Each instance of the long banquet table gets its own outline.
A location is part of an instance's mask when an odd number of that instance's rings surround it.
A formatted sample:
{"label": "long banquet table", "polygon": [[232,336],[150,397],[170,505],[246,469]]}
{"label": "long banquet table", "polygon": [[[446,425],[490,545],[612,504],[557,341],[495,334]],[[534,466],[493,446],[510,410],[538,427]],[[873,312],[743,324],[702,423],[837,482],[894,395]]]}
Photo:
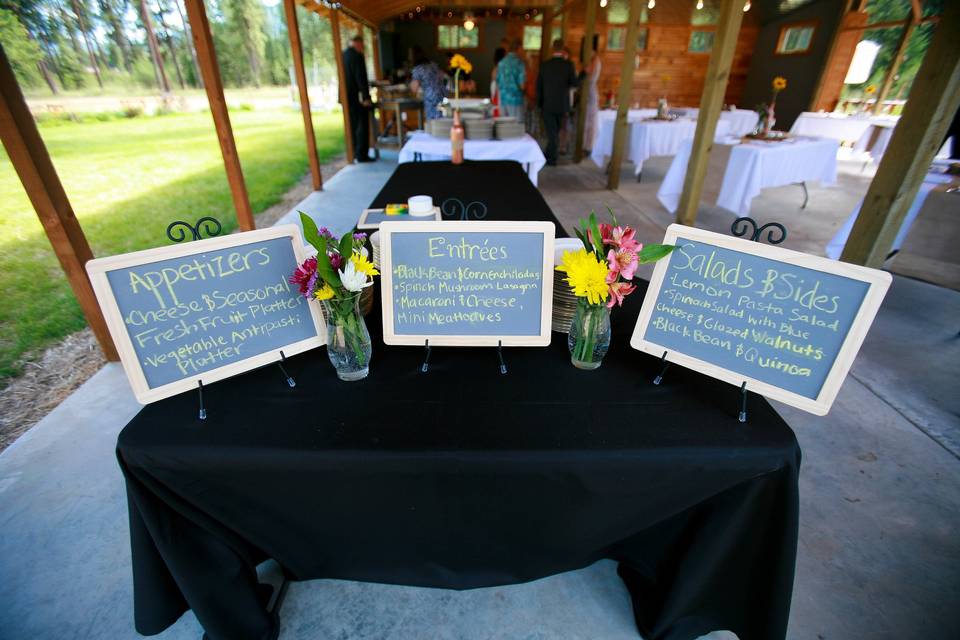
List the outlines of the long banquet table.
{"label": "long banquet table", "polygon": [[[505,349],[508,375],[500,375],[495,349],[434,349],[429,373],[419,373],[422,348],[383,346],[379,306],[366,318],[374,345],[370,376],[360,382],[340,383],[321,349],[287,359],[287,368],[298,384],[290,389],[275,368],[269,366],[205,387],[206,422],[196,420],[196,394],[184,393],[146,406],[118,436],[117,455],[127,483],[134,576],[136,629],[142,634],[158,634],[191,608],[212,640],[257,640],[274,637],[279,622],[258,603],[256,564],[273,557],[292,580],[331,578],[458,589],[519,583],[590,565],[602,558],[614,558],[631,597],[638,631],[650,640],[690,640],[715,629],[730,629],[743,640],[784,639],[790,605],[797,540],[799,447],[792,431],[764,399],[751,395],[749,423],[737,422],[738,389],[674,366],[659,387],[652,384],[659,362],[627,346],[646,285],[642,285],[613,316],[613,342],[600,370],[588,373],[570,366],[565,336],[557,333],[549,347]],[[424,163],[401,165],[372,204],[377,205],[415,193],[486,200],[488,219],[558,221],[516,163]]]}
{"label": "long banquet table", "polygon": [[[751,202],[763,189],[816,180],[825,185],[835,184],[837,175],[836,142],[830,139],[797,138],[781,142],[768,142],[754,141],[733,145],[724,174],[721,188],[716,204],[742,216],[749,215]],[[672,213],[677,209],[692,145],[688,140],[677,153],[657,193],[659,201]]]}

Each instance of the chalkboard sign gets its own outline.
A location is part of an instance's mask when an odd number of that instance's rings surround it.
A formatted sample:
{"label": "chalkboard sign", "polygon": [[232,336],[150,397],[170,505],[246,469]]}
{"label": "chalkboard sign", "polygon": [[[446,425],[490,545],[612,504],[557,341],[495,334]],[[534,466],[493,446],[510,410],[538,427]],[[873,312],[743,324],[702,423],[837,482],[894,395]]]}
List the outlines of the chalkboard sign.
{"label": "chalkboard sign", "polygon": [[268,229],[225,236],[94,260],[86,267],[137,400],[146,404],[203,384],[207,384],[280,359],[280,350],[287,356],[325,344],[323,319],[316,305],[308,303],[287,280],[304,257],[298,228],[294,224]]}
{"label": "chalkboard sign", "polygon": [[679,225],[670,225],[664,242],[679,248],[657,264],[630,344],[635,348],[676,363],[740,386],[745,381],[748,389],[822,416],[828,412],[892,280],[887,273]]}
{"label": "chalkboard sign", "polygon": [[554,224],[550,222],[483,222],[446,221],[442,222],[384,222],[380,228],[384,341],[388,344],[411,345],[416,344],[474,346],[496,345],[513,346],[547,346],[550,342],[552,305]]}

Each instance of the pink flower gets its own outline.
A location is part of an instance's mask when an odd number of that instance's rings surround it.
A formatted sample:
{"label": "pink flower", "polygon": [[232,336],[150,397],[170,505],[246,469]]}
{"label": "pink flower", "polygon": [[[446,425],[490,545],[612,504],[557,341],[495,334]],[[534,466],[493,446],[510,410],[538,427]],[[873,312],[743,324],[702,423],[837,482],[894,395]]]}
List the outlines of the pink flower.
{"label": "pink flower", "polygon": [[314,257],[310,257],[299,267],[295,271],[289,279],[289,283],[299,285],[300,294],[308,298],[313,285],[316,281],[317,265],[317,259]]}
{"label": "pink flower", "polygon": [[636,288],[636,286],[623,281],[616,281],[609,284],[609,299],[607,303],[608,308],[612,308],[614,305],[621,306],[625,297],[631,294]]}
{"label": "pink flower", "polygon": [[609,243],[621,249],[633,252],[637,252],[643,246],[635,240],[635,230],[630,227],[618,227],[611,229]]}
{"label": "pink flower", "polygon": [[639,265],[639,259],[637,253],[631,250],[622,249],[618,251],[611,249],[608,253],[607,257],[608,265],[610,272],[607,279],[609,283],[615,281],[618,275],[627,281],[632,280]]}

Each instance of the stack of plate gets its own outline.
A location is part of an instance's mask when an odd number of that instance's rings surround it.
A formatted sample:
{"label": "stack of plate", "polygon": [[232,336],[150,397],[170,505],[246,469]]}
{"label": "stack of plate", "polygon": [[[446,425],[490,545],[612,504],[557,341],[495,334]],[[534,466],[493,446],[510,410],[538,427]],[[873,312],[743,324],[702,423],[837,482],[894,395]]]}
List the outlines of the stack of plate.
{"label": "stack of plate", "polygon": [[453,118],[438,118],[428,122],[428,132],[435,137],[446,138],[450,138],[450,132],[453,122]]}
{"label": "stack of plate", "polygon": [[464,119],[463,122],[465,129],[465,138],[471,140],[488,140],[493,137],[494,121],[489,119],[471,119]]}
{"label": "stack of plate", "polygon": [[379,242],[380,238],[379,231],[376,231],[369,236],[370,243],[372,250],[372,255],[371,259],[375,267],[379,270],[380,262],[380,246]]}
{"label": "stack of plate", "polygon": [[[552,331],[564,333],[568,332],[576,310],[577,300],[566,280],[566,274],[554,271],[553,300]],[[582,242],[575,238],[557,238],[554,244],[554,260],[555,266],[561,264],[564,251],[574,251],[583,247]]]}
{"label": "stack of plate", "polygon": [[525,133],[523,124],[517,121],[517,119],[512,117],[499,117],[495,119],[495,127],[496,139],[501,140],[522,137]]}

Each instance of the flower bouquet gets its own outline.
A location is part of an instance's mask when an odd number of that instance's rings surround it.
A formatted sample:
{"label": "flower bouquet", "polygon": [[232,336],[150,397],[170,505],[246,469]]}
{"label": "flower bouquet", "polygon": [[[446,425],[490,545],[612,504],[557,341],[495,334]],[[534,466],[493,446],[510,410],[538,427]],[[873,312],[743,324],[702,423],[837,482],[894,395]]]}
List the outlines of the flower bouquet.
{"label": "flower bouquet", "polygon": [[609,347],[611,335],[610,322],[610,310],[615,306],[621,306],[624,299],[637,288],[632,282],[639,264],[657,261],[669,255],[676,247],[672,245],[653,244],[643,245],[635,239],[635,230],[627,226],[620,226],[612,210],[608,209],[613,224],[598,223],[594,212],[586,219],[580,221],[580,227],[574,229],[584,248],[563,253],[561,264],[555,270],[564,273],[574,295],[578,298],[576,311],[567,337],[572,363],[577,368],[590,370],[598,368]]}
{"label": "flower bouquet", "polygon": [[347,232],[338,241],[327,228],[318,228],[310,217],[300,212],[305,239],[317,250],[317,255],[304,261],[290,277],[291,284],[298,285],[300,293],[309,300],[314,299],[322,303],[326,322],[328,355],[341,380],[350,381],[365,378],[369,372],[369,364],[372,351],[371,341],[359,307],[359,299],[363,289],[373,284],[373,277],[380,274],[369,259],[365,248],[366,234]]}
{"label": "flower bouquet", "polygon": [[785,137],[771,135],[771,131],[775,123],[775,111],[777,95],[786,88],[787,84],[786,78],[778,76],[772,80],[772,97],[769,104],[760,104],[757,108],[759,116],[759,121],[757,131],[752,135],[747,137],[762,139],[773,139]]}
{"label": "flower bouquet", "polygon": [[462,164],[464,157],[464,150],[465,130],[460,118],[459,87],[459,81],[461,72],[468,74],[472,72],[472,65],[462,54],[454,54],[450,60],[450,69],[455,69],[454,76],[455,99],[454,106],[454,121],[451,127],[451,160],[453,164]]}

